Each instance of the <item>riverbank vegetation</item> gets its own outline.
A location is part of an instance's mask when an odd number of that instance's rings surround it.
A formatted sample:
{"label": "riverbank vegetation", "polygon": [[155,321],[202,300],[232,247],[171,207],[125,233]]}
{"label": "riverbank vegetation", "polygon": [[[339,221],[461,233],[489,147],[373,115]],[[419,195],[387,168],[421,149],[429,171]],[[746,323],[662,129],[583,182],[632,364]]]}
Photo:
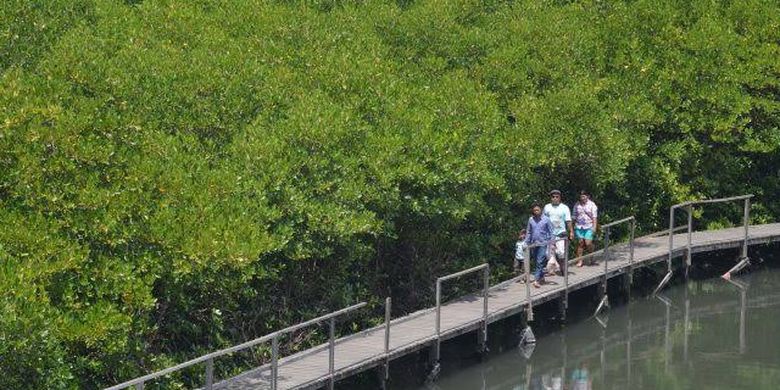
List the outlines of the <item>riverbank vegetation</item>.
{"label": "riverbank vegetation", "polygon": [[[780,5],[770,1],[372,1],[250,1],[226,3],[207,1],[13,0],[0,9],[0,345],[0,388],[95,388],[113,384],[365,299],[377,307],[385,296],[393,296],[398,314],[430,304],[433,277],[487,260],[502,274],[508,273],[514,233],[524,222],[530,202],[559,187],[571,203],[578,189],[589,189],[604,212],[602,221],[635,214],[645,232],[662,229],[669,204],[698,197],[754,193],[754,223],[775,220],[780,211]],[[318,340],[317,329],[298,334],[286,348],[296,348]],[[165,385],[172,389],[199,379],[174,375]],[[235,360],[218,363],[222,374],[235,369]],[[708,223],[729,223],[713,213]]]}

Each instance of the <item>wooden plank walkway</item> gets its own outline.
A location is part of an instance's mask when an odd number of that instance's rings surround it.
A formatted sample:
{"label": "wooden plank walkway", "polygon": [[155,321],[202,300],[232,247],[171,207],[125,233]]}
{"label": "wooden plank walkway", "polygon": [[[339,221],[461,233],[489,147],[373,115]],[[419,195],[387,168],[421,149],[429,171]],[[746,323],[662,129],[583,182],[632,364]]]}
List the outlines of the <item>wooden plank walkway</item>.
{"label": "wooden plank walkway", "polygon": [[[340,379],[383,364],[385,360],[384,339],[386,328],[382,325],[337,340],[335,350],[335,378]],[[278,368],[278,389],[309,389],[324,386],[329,380],[329,353],[327,343],[280,360]],[[389,359],[393,359],[426,347],[436,340],[435,327],[435,310],[431,308],[419,311],[391,322]],[[482,296],[474,294],[462,297],[441,306],[441,339],[445,340],[481,328],[483,308]],[[488,323],[502,319],[525,310],[527,297],[525,283],[505,282],[491,287],[488,300]],[[691,252],[697,253],[742,246],[745,231],[743,227],[711,231],[693,232]],[[657,237],[643,237],[635,240],[633,269],[668,259],[668,235]],[[240,375],[214,384],[214,388],[239,390],[258,389],[270,389],[271,367],[267,365],[247,371]],[[604,266],[602,262],[598,266],[569,267],[569,293],[578,289],[601,282],[605,274]],[[535,305],[563,296],[566,290],[563,277],[548,277],[549,283],[538,289],[531,288],[531,299]],[[626,273],[630,267],[628,244],[610,246],[607,278]],[[780,223],[750,226],[749,245],[764,244],[780,240]],[[687,243],[687,233],[674,235],[675,257],[684,254]]]}

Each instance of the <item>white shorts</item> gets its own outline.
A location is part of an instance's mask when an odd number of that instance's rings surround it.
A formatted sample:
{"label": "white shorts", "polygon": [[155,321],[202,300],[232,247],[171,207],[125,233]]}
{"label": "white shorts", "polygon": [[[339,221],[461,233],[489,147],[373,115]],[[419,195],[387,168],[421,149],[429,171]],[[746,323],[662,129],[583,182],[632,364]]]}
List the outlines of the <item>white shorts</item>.
{"label": "white shorts", "polygon": [[547,251],[548,255],[548,259],[559,259],[563,260],[565,256],[565,246],[566,240],[559,240],[552,244],[551,244]]}

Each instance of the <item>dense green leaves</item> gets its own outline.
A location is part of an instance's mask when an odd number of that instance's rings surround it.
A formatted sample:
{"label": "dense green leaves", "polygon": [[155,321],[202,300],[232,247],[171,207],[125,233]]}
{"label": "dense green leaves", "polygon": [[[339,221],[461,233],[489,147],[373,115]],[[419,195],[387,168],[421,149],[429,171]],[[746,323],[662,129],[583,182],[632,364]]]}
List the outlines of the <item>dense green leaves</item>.
{"label": "dense green leaves", "polygon": [[[488,259],[506,273],[512,233],[525,219],[527,205],[557,186],[571,199],[578,188],[592,189],[607,219],[635,213],[646,231],[663,224],[667,206],[681,199],[752,192],[758,194],[755,220],[774,220],[780,211],[780,152],[780,7],[772,2],[666,1],[599,2],[523,1],[249,1],[226,5],[207,1],[96,1],[84,2],[11,2],[0,13],[0,125],[0,309],[0,360],[5,371],[1,388],[94,388],[119,382],[211,349],[232,344],[361,300],[377,302],[390,293],[398,310],[410,311],[430,302],[434,276]],[[318,339],[315,331],[298,335],[288,348],[298,348]],[[198,381],[186,376],[173,376],[168,386]],[[238,358],[218,365],[251,364]],[[729,217],[705,215],[716,223]]]}

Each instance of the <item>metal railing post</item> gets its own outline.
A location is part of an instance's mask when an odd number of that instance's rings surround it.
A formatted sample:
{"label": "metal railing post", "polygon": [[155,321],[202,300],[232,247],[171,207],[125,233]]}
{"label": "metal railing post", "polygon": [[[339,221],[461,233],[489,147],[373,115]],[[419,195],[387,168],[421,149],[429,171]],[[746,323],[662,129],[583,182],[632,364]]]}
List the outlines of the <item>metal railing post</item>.
{"label": "metal railing post", "polygon": [[481,347],[484,349],[486,347],[487,339],[488,315],[488,307],[489,285],[490,270],[489,265],[483,270],[483,313],[482,336],[482,343]]}
{"label": "metal railing post", "polygon": [[[441,352],[440,354],[442,335],[441,323],[442,311],[442,282],[461,277],[473,273],[484,272],[483,276],[485,284],[483,290],[484,296],[483,319],[485,330],[487,325],[487,303],[489,288],[489,263],[482,263],[480,265],[447,275],[436,278],[436,296],[435,319],[435,339],[431,351],[431,357],[433,368],[427,379],[432,380],[437,376],[440,371],[440,367],[439,363]],[[480,339],[482,332],[478,332]]]}
{"label": "metal railing post", "polygon": [[214,364],[213,359],[210,359],[206,361],[205,384],[205,389],[208,390],[212,390],[213,386],[213,378]]}
{"label": "metal railing post", "polygon": [[692,217],[693,209],[692,205],[688,205],[687,208],[688,219],[687,224],[688,222],[687,241],[687,248],[686,267],[690,267],[692,264],[692,248],[691,250],[692,242]]}
{"label": "metal railing post", "polygon": [[564,241],[565,245],[564,250],[564,257],[565,261],[563,263],[564,287],[564,309],[568,309],[568,299],[569,279],[568,275],[569,257],[569,250],[570,242],[568,238],[565,238]]}
{"label": "metal railing post", "polygon": [[607,276],[608,270],[609,251],[610,239],[610,227],[607,227],[603,230],[605,230],[603,255],[604,257],[604,271],[605,285],[606,283]]}
{"label": "metal railing post", "polygon": [[441,330],[441,280],[437,278],[436,287],[436,305],[435,328],[436,333],[435,354],[435,362],[438,363],[440,359]]}
{"label": "metal railing post", "polygon": [[744,227],[745,231],[744,238],[744,242],[742,250],[742,257],[747,259],[748,255],[748,242],[750,219],[750,207],[751,203],[750,198],[746,198],[744,202]]}
{"label": "metal railing post", "polygon": [[669,250],[667,264],[667,270],[670,274],[672,270],[672,258],[673,254],[674,236],[674,214],[675,206],[672,206],[670,209],[669,233]]}
{"label": "metal railing post", "polygon": [[631,284],[633,281],[633,272],[634,250],[634,244],[636,224],[636,219],[632,219],[630,227],[629,250],[630,248],[629,259],[629,283]]}
{"label": "metal railing post", "polygon": [[387,297],[385,303],[385,341],[384,345],[385,355],[384,372],[384,376],[385,380],[389,380],[389,358],[390,336],[391,314],[391,306],[392,302],[391,297]]}
{"label": "metal railing post", "polygon": [[272,346],[271,377],[271,390],[278,390],[278,371],[279,349],[279,338],[278,334],[273,337],[272,342]]}
{"label": "metal railing post", "polygon": [[335,382],[334,378],[335,364],[335,317],[331,317],[329,323],[329,389],[332,390],[334,389]]}
{"label": "metal railing post", "polygon": [[526,290],[527,298],[526,296],[527,314],[526,321],[533,321],[533,314],[530,285],[531,284],[530,273],[530,260],[531,262],[530,253],[530,248],[526,247],[524,251],[525,255],[524,267]]}
{"label": "metal railing post", "polygon": [[137,390],[143,390],[144,388],[144,383],[142,382],[137,384],[136,383],[135,388]]}

